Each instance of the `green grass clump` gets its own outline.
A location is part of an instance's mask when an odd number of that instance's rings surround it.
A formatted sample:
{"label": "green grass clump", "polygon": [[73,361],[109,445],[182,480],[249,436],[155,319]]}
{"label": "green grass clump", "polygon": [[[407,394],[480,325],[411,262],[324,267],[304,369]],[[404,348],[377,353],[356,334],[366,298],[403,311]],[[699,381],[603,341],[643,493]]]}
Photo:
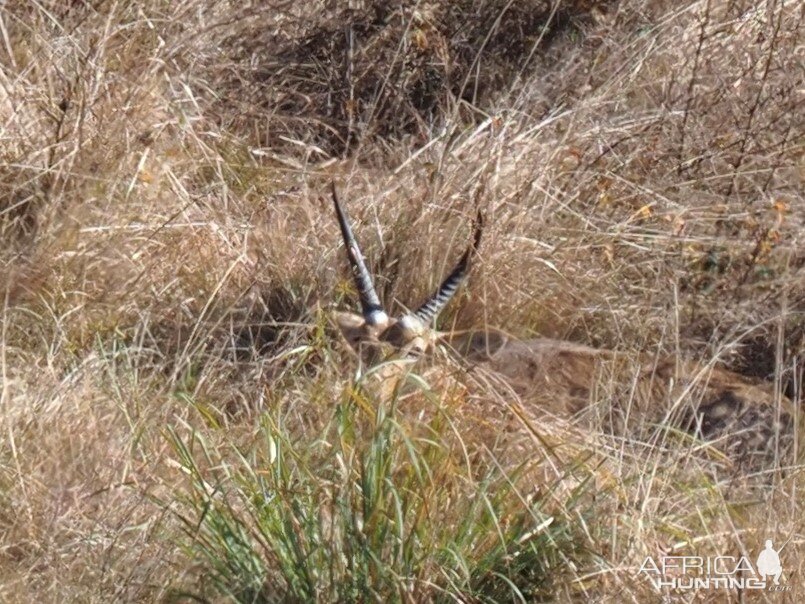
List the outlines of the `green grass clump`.
{"label": "green grass clump", "polygon": [[184,548],[208,570],[206,577],[217,592],[239,602],[312,601],[532,601],[549,595],[558,577],[565,577],[588,557],[570,515],[582,514],[578,489],[586,489],[584,482],[559,505],[548,497],[550,485],[534,498],[526,494],[532,464],[505,465],[501,460],[466,450],[446,409],[439,409],[432,417],[407,426],[395,402],[387,407],[378,402],[377,413],[366,413],[366,392],[351,384],[320,433],[296,435],[275,412],[262,417],[259,443],[247,452],[213,450],[199,432],[184,436],[171,430],[171,441],[187,479],[182,488],[180,517],[185,529]]}

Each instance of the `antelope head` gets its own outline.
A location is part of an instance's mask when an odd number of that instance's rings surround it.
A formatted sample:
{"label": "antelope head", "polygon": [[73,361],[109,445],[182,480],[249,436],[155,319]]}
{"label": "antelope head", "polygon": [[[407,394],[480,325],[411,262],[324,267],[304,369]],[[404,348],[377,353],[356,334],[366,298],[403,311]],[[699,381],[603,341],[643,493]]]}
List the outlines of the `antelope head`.
{"label": "antelope head", "polygon": [[453,297],[467,276],[472,259],[480,243],[483,225],[482,215],[479,210],[475,223],[473,240],[452,270],[433,294],[415,310],[398,318],[390,317],[382,307],[358,244],[353,233],[347,216],[339,200],[333,183],[332,196],[337,219],[339,224],[352,274],[360,298],[361,314],[339,312],[335,314],[335,321],[351,347],[358,351],[367,346],[376,350],[385,346],[389,347],[405,356],[419,354],[431,348],[441,335],[432,328],[435,318]]}

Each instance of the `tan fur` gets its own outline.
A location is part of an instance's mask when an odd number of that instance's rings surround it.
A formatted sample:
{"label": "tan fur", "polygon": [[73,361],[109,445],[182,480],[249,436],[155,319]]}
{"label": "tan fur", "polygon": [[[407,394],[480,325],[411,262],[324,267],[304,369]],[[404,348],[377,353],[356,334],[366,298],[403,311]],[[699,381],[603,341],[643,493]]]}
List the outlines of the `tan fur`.
{"label": "tan fur", "polygon": [[583,418],[623,434],[660,427],[648,436],[655,441],[677,436],[663,426],[712,442],[744,468],[779,461],[795,444],[798,414],[794,404],[768,386],[756,385],[740,375],[711,366],[675,358],[653,358],[646,355],[631,356],[558,340],[544,339],[519,340],[495,329],[441,333],[428,328],[465,280],[481,240],[485,216],[479,208],[475,221],[471,243],[434,293],[421,306],[398,318],[391,318],[383,308],[347,217],[332,183],[333,203],[363,314],[336,313],[335,322],[364,367],[370,367],[371,377],[380,381],[382,397],[393,393],[410,365],[429,355],[434,375],[445,385],[461,383],[453,377],[462,374],[495,387],[497,401],[524,401],[531,412]]}
{"label": "tan fur", "polygon": [[[630,430],[630,426],[669,425],[711,442],[742,468],[767,467],[772,460],[777,461],[792,447],[796,409],[790,399],[775,393],[771,384],[759,384],[731,371],[674,357],[658,358],[647,355],[632,356],[565,341],[541,338],[520,340],[494,329],[445,333],[428,331],[402,342],[393,321],[382,331],[374,333],[364,327],[360,316],[338,312],[336,322],[350,345],[368,366],[386,361],[377,374],[384,397],[392,392],[402,371],[424,354],[444,367],[449,359],[462,371],[509,389],[534,412],[566,417],[578,415],[601,419],[618,430]],[[609,403],[600,412],[593,408],[599,400]],[[446,351],[447,357],[439,361],[435,351]]]}

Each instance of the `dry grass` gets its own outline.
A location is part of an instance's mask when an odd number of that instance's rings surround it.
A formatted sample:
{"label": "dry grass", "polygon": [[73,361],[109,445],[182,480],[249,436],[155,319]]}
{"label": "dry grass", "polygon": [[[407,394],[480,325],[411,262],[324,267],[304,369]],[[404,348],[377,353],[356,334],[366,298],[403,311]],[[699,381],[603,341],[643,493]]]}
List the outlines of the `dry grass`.
{"label": "dry grass", "polygon": [[[228,587],[204,580],[214,559],[202,557],[185,535],[197,506],[215,506],[206,485],[231,491],[236,502],[220,513],[258,537],[278,520],[250,515],[255,477],[273,465],[271,438],[295,451],[290,475],[274,472],[272,489],[291,488],[299,472],[319,501],[338,502],[347,526],[355,478],[384,452],[389,501],[409,490],[424,507],[404,506],[420,535],[435,535],[404,568],[391,563],[339,598],[491,598],[507,592],[492,570],[539,598],[650,601],[660,597],[634,575],[644,557],[661,552],[756,555],[767,535],[787,544],[784,559],[791,592],[768,601],[801,600],[805,570],[802,477],[796,468],[758,485],[713,481],[706,457],[687,454],[694,445],[649,448],[599,429],[519,417],[506,393],[491,388],[477,399],[420,386],[389,410],[399,434],[374,416],[375,401],[350,379],[347,356],[326,322],[326,309],[354,304],[325,191],[331,179],[338,182],[387,304],[415,305],[440,279],[465,244],[477,199],[489,220],[472,280],[441,320],[459,326],[495,325],[515,334],[556,336],[630,352],[678,353],[719,363],[766,381],[801,402],[805,343],[805,128],[803,124],[803,7],[778,1],[703,0],[696,2],[406,2],[394,13],[373,2],[321,13],[310,3],[277,2],[245,7],[208,2],[14,2],[0,7],[0,293],[3,300],[0,348],[0,601],[155,601],[186,591],[213,599]],[[534,506],[557,523],[539,547],[541,575],[517,574],[496,536],[529,535]],[[485,481],[512,487],[477,518],[478,541],[449,542]],[[266,545],[264,586],[291,595],[283,559]],[[403,471],[410,459],[451,461],[430,481]],[[363,533],[345,530],[320,542],[332,554]],[[467,577],[440,558],[448,546],[463,563]]]}

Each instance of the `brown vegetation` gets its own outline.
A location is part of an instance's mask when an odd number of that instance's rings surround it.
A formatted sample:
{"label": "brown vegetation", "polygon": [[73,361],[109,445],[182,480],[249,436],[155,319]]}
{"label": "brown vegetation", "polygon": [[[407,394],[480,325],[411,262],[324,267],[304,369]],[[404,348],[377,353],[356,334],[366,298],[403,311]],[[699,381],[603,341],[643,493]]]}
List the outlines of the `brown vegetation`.
{"label": "brown vegetation", "polygon": [[[418,500],[410,548],[433,546],[410,567],[380,546],[366,559],[397,561],[349,594],[336,589],[359,574],[352,565],[332,570],[355,550],[314,549],[335,580],[316,583],[319,599],[492,599],[508,590],[504,575],[531,597],[651,600],[659,596],[634,574],[643,557],[661,552],[754,555],[768,536],[789,544],[782,557],[795,602],[805,579],[800,467],[768,470],[758,482],[714,478],[713,467],[729,463],[705,442],[688,436],[655,444],[600,423],[572,424],[566,417],[534,422],[503,383],[420,385],[392,401],[377,401],[349,373],[354,366],[326,317],[354,300],[327,194],[330,181],[337,180],[385,304],[395,309],[419,303],[453,265],[479,203],[489,222],[470,281],[441,319],[440,328],[500,328],[523,339],[538,335],[616,351],[638,371],[644,358],[683,358],[749,377],[777,401],[784,393],[801,414],[805,323],[805,167],[801,5],[777,1],[461,2],[329,2],[12,2],[0,7],[0,381],[0,601],[155,601],[186,590],[205,598],[236,591],[199,551],[217,552],[213,531],[195,511],[226,503],[226,515],[266,550],[259,597],[313,597],[286,578],[295,568],[256,526],[263,480],[288,485],[289,510],[310,510],[331,546],[359,505],[352,499],[385,445],[393,448],[385,467],[399,507]],[[392,505],[349,525],[367,549],[381,518],[409,517]],[[601,377],[591,395],[602,412],[618,407],[627,386]],[[541,539],[534,558],[515,571],[517,556],[507,549]],[[458,535],[477,556],[452,569],[443,552],[459,557]],[[477,499],[497,514],[468,527]],[[380,430],[389,415],[396,438]],[[282,475],[276,459],[297,465]]]}

